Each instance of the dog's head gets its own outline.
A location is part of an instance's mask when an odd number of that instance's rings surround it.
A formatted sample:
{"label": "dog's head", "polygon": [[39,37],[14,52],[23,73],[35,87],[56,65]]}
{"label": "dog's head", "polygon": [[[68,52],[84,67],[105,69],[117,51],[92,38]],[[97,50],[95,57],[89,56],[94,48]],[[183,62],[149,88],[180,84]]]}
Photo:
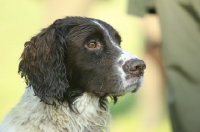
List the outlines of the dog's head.
{"label": "dog's head", "polygon": [[142,82],[145,67],[145,63],[136,56],[128,53],[120,47],[121,38],[117,31],[110,25],[102,21],[90,18],[74,17],[65,17],[67,18],[57,20],[51,25],[43,30],[29,41],[25,43],[25,47],[21,56],[21,60],[19,66],[19,71],[22,77],[25,77],[27,84],[30,84],[33,88],[36,96],[46,103],[50,103],[52,98],[55,98],[60,101],[66,100],[70,104],[72,104],[74,100],[85,92],[92,93],[100,98],[103,97],[112,96],[115,98],[128,92],[135,92],[140,86]]}

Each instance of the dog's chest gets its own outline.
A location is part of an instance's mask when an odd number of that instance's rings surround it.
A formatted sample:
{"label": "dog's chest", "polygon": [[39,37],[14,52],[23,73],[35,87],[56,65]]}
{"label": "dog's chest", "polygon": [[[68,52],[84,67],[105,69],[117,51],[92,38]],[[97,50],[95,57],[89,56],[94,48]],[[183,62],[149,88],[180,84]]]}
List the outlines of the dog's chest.
{"label": "dog's chest", "polygon": [[100,109],[98,103],[98,99],[93,96],[89,94],[84,94],[75,101],[75,107],[80,113],[76,113],[70,110],[70,109],[66,103],[55,107],[51,105],[48,105],[40,101],[39,97],[33,96],[33,92],[31,88],[27,88],[26,91],[18,105],[14,108],[12,110],[7,116],[3,122],[0,129],[9,132],[20,132],[24,131],[29,132],[81,132],[102,132],[103,130],[107,131],[109,130],[107,122],[110,118],[110,114],[106,111]]}

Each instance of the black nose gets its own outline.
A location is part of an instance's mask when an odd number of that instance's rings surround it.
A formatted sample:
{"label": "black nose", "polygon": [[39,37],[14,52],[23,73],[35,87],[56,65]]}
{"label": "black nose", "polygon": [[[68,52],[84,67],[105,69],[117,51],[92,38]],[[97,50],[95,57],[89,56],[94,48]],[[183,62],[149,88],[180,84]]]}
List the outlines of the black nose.
{"label": "black nose", "polygon": [[139,72],[143,72],[146,67],[146,65],[144,61],[139,59],[132,59],[128,61],[124,64],[123,68],[126,73],[132,73]]}
{"label": "black nose", "polygon": [[142,60],[136,59],[132,59],[134,60],[131,60],[128,66],[130,71],[135,71],[139,70],[140,71],[145,69],[146,67],[146,65],[144,61]]}

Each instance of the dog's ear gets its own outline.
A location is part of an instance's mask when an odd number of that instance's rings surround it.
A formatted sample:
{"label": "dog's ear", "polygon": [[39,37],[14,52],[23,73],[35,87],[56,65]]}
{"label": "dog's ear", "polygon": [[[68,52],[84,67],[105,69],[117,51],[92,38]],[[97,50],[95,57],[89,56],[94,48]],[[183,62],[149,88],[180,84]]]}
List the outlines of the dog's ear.
{"label": "dog's ear", "polygon": [[31,40],[25,43],[25,47],[23,52],[21,56],[21,60],[19,66],[19,71],[18,71],[21,75],[21,77],[25,77],[26,82],[27,84],[32,86],[36,96],[40,97],[40,99],[46,103],[50,104],[55,103],[50,99],[55,98],[59,100],[62,100],[64,92],[66,92],[69,86],[67,78],[67,73],[65,61],[67,44],[67,25],[65,26],[59,26],[55,24],[60,22],[56,21],[56,22],[47,28],[42,30],[39,34],[31,38]]}

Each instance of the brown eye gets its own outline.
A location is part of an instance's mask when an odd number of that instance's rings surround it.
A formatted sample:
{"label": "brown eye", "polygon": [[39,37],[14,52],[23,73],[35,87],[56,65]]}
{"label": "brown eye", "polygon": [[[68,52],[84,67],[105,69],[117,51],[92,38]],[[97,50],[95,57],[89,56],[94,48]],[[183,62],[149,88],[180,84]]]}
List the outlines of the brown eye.
{"label": "brown eye", "polygon": [[97,43],[95,42],[91,42],[87,44],[87,47],[90,48],[96,48],[97,47]]}
{"label": "brown eye", "polygon": [[95,51],[101,49],[101,43],[100,42],[95,40],[92,40],[85,45],[85,46],[88,50],[93,51]]}

